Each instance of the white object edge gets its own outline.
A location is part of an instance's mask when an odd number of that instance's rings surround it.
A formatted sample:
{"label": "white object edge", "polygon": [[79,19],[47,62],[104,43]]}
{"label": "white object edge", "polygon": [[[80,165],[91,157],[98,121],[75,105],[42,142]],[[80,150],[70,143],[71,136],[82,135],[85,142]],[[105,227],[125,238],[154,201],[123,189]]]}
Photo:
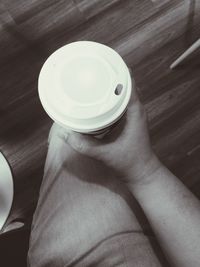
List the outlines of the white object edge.
{"label": "white object edge", "polygon": [[13,178],[11,170],[9,165],[7,161],[1,152],[0,153],[0,231],[1,231],[9,215],[13,200],[14,191]]}

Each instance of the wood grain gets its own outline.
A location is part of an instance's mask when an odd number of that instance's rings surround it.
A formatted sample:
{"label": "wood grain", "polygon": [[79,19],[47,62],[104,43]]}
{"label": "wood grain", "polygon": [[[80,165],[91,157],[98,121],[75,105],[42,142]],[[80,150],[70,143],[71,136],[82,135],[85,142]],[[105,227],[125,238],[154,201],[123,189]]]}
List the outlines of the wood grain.
{"label": "wood grain", "polygon": [[39,186],[42,178],[44,162],[47,149],[47,138],[49,129],[52,122],[44,112],[39,101],[37,91],[37,81],[39,72],[44,61],[54,50],[63,45],[76,40],[94,40],[109,45],[119,52],[133,71],[135,79],[139,87],[139,94],[148,114],[151,139],[154,149],[164,163],[189,186],[196,195],[200,198],[200,141],[199,137],[200,129],[200,78],[199,71],[200,67],[199,54],[179,68],[173,71],[169,69],[171,63],[200,36],[200,1],[167,0],[163,1],[129,0],[94,1],[84,0],[55,1],[51,0],[22,0],[16,1],[6,0],[0,4],[0,58],[1,62],[0,75],[0,148],[6,156],[13,170],[15,186],[15,195],[13,207],[8,222],[18,218],[30,219],[37,201]]}

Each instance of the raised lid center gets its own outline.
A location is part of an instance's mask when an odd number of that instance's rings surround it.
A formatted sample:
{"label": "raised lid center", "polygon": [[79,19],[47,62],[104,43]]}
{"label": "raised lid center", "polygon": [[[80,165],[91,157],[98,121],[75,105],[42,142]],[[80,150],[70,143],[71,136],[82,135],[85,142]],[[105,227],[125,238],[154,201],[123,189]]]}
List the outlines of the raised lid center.
{"label": "raised lid center", "polygon": [[79,57],[73,58],[64,65],[61,72],[61,83],[64,93],[70,98],[78,104],[92,104],[99,101],[106,96],[109,92],[111,83],[111,79],[109,70],[109,66],[102,60],[97,58],[89,57]]}

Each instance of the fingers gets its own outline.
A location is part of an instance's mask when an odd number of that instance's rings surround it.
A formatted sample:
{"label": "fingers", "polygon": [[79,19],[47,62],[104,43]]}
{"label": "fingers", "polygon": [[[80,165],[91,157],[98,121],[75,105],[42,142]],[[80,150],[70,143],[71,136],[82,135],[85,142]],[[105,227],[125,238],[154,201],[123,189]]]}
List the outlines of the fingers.
{"label": "fingers", "polygon": [[48,141],[48,146],[51,142],[51,141],[57,134],[60,130],[61,126],[60,127],[57,123],[53,123],[53,124],[49,132]]}
{"label": "fingers", "polygon": [[65,135],[65,141],[74,149],[78,152],[85,155],[94,157],[98,157],[98,147],[99,147],[101,142],[99,140],[92,136],[87,135],[75,132],[70,132],[72,133],[68,133],[66,137]]}
{"label": "fingers", "polygon": [[61,140],[69,145],[75,150],[80,153],[83,154],[90,156],[94,156],[98,155],[98,148],[100,145],[101,141],[92,136],[75,132],[70,130],[68,130],[60,126],[56,123],[54,123],[51,128],[50,131],[48,139],[48,144],[53,143],[57,143],[58,140],[62,141]]}
{"label": "fingers", "polygon": [[131,103],[137,102],[139,100],[137,87],[136,84],[133,74],[133,72],[131,68],[129,66],[128,70],[129,68],[129,72],[131,77],[132,89],[131,98],[129,102],[129,106]]}
{"label": "fingers", "polygon": [[128,121],[135,121],[135,120],[140,118],[144,115],[145,111],[144,107],[140,101],[138,97],[137,101],[133,102],[130,102],[127,110],[127,117]]}

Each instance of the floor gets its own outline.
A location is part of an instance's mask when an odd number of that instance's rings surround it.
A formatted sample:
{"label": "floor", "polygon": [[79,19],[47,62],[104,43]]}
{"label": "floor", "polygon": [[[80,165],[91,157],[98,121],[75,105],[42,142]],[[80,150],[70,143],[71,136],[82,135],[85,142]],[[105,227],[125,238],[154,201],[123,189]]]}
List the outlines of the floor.
{"label": "floor", "polygon": [[162,161],[200,198],[200,64],[200,51],[182,65],[173,71],[169,69],[171,63],[200,36],[200,1],[196,0],[108,0],[67,0],[20,0],[16,1],[6,0],[0,3],[0,59],[1,63],[0,74],[0,149],[6,156],[13,170],[15,189],[14,202],[8,223],[18,218],[30,220],[37,201],[39,188],[42,177],[44,162],[47,149],[47,135],[52,122],[44,112],[39,101],[37,91],[37,82],[39,71],[46,58],[59,47],[70,42],[78,40],[92,40],[109,45],[118,51],[132,70],[139,89],[140,98],[148,113],[150,133],[153,147]]}

